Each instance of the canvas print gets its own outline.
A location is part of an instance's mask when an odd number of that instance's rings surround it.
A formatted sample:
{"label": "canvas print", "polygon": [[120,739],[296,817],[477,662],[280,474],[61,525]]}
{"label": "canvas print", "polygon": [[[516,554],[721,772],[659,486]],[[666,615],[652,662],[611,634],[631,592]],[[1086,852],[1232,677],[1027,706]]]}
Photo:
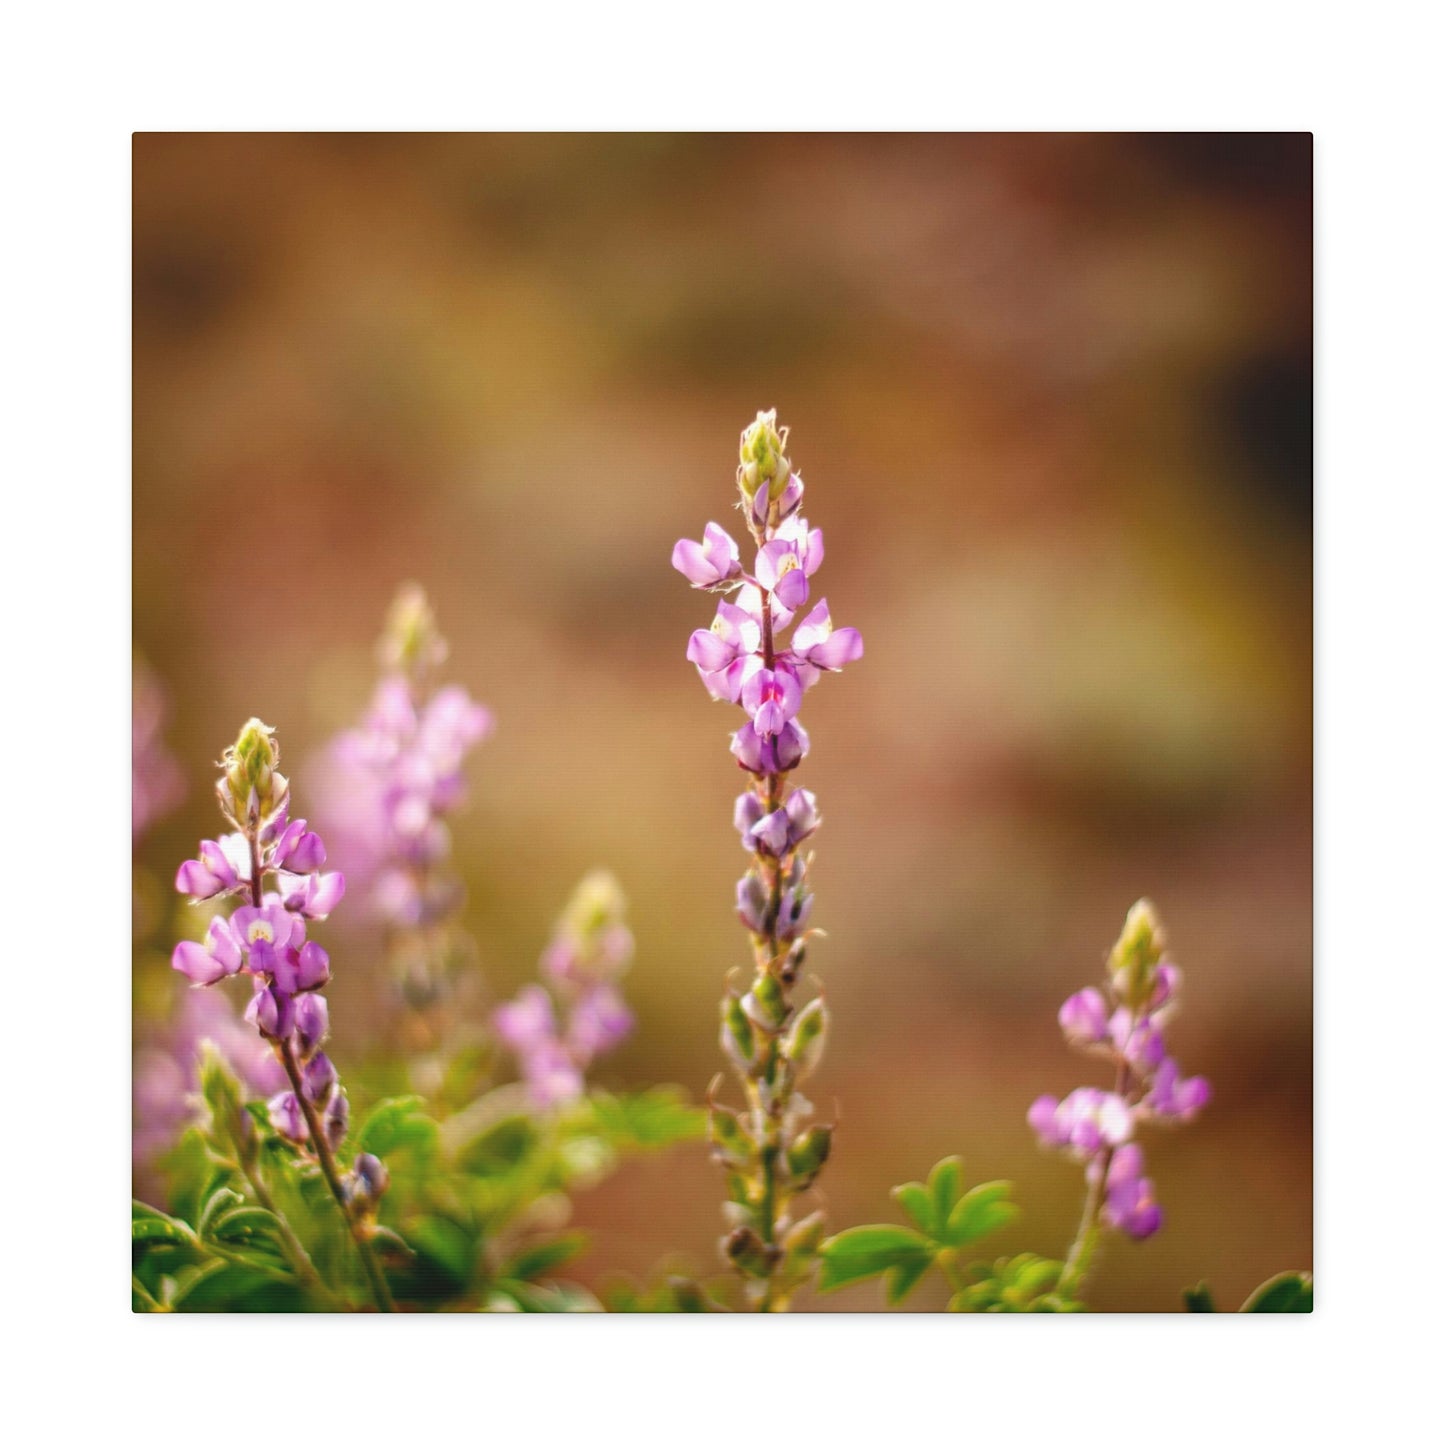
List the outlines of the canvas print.
{"label": "canvas print", "polygon": [[136,1312],[1309,1312],[1313,1303],[1312,766],[1312,140],[1301,134],[139,134],[133,144],[132,1301]]}

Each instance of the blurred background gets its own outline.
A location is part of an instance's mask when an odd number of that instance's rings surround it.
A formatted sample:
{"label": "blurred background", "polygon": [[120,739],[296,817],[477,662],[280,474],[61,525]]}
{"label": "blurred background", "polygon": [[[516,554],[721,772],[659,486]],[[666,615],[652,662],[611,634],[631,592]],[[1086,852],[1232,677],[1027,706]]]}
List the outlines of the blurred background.
{"label": "blurred background", "polygon": [[[1090,1294],[1101,1310],[1178,1309],[1180,1288],[1207,1277],[1228,1309],[1269,1273],[1312,1266],[1312,190],[1308,135],[749,136],[137,135],[134,153],[134,642],[169,705],[159,730],[180,771],[138,851],[137,1039],[174,1010],[184,985],[167,967],[173,869],[215,825],[212,763],[252,713],[276,727],[304,811],[306,762],[367,703],[384,609],[400,582],[421,581],[453,646],[446,673],[496,711],[497,730],[472,759],[470,804],[453,825],[485,1005],[532,977],[555,915],[588,867],[610,867],[629,895],[638,956],[625,984],[641,1025],[598,1075],[614,1085],[679,1080],[698,1098],[721,1065],[714,1025],[724,975],[749,960],[731,897],[744,860],[729,818],[741,780],[726,747],[732,712],[710,702],[682,652],[713,607],[669,567],[672,542],[730,518],[738,433],[760,408],[777,407],[828,546],[822,584],[836,622],[863,630],[865,660],[808,695],[812,750],[801,776],[826,813],[813,874],[823,940],[809,956],[836,1016],[827,1059],[808,1094],[843,1120],[824,1185],[834,1227],[896,1217],[886,1191],[956,1151],[971,1178],[1014,1178],[1025,1214],[996,1244],[1061,1256],[1078,1218],[1079,1169],[1036,1148],[1023,1116],[1035,1095],[1107,1080],[1061,1042],[1054,1015],[1066,994],[1093,981],[1132,901],[1155,900],[1187,981],[1174,1052],[1217,1086],[1206,1113],[1148,1148],[1168,1226],[1147,1244],[1109,1243]],[[577,1277],[679,1261],[712,1271],[723,1181],[698,1144],[634,1163],[578,1202],[594,1243]],[[383,1045],[389,996],[338,950],[331,1005],[342,1072]],[[867,1287],[808,1307],[882,1307]]]}

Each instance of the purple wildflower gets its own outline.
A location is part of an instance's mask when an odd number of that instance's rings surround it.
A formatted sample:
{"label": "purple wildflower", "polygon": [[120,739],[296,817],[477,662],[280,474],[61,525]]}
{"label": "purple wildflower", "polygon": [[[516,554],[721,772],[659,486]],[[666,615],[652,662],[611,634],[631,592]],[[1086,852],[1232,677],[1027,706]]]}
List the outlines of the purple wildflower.
{"label": "purple wildflower", "polygon": [[742,1075],[752,1113],[750,1125],[718,1126],[753,1140],[757,1155],[740,1165],[735,1148],[718,1154],[733,1173],[734,1225],[725,1253],[732,1259],[756,1258],[763,1267],[744,1271],[751,1294],[765,1308],[783,1307],[794,1277],[780,1267],[785,1251],[763,1245],[786,1234],[788,1200],[810,1185],[816,1170],[794,1176],[783,1163],[809,1106],[793,1088],[818,1048],[779,1053],[794,1016],[790,993],[802,963],[812,902],[802,846],[820,826],[815,795],[788,787],[787,776],[804,761],[811,742],[798,717],[807,690],[827,671],[836,671],[863,656],[862,638],[855,628],[834,629],[826,598],[818,598],[787,639],[796,615],[810,603],[814,580],[824,559],[823,534],[803,519],[804,482],[785,453],[787,433],[767,411],[742,433],[738,471],[739,505],[754,546],[751,571],[744,571],[736,542],[710,523],[707,553],[689,541],[678,542],[672,562],[696,586],[732,594],[720,600],[710,629],[693,632],[686,651],[710,697],[741,707],[746,717],[733,733],[729,748],[751,782],[734,807],[734,823],[751,864],[736,890],[737,914],[751,935],[757,977],[747,996],[724,1001],[723,1047]]}
{"label": "purple wildflower", "polygon": [[[465,766],[472,749],[493,731],[493,715],[456,684],[437,687],[435,675],[448,650],[424,593],[411,584],[400,591],[389,612],[379,652],[384,674],[359,725],[337,735],[318,762],[310,779],[328,840],[361,905],[360,919],[382,923],[387,957],[405,1001],[416,1007],[433,1005],[447,991],[449,964],[467,950],[455,923],[465,895],[450,862],[451,836],[447,820],[466,800]],[[286,906],[311,917],[323,916],[334,902],[319,887],[301,884],[285,895]]]}
{"label": "purple wildflower", "polygon": [[1071,996],[1058,1012],[1064,1038],[1079,1048],[1107,1056],[1116,1071],[1114,1089],[1080,1088],[1061,1102],[1049,1095],[1038,1098],[1028,1111],[1028,1122],[1044,1146],[1063,1150],[1085,1165],[1091,1188],[1079,1234],[1065,1270],[1065,1281],[1075,1286],[1087,1259],[1087,1241],[1096,1220],[1140,1240],[1159,1230],[1164,1217],[1155,1199],[1152,1181],[1143,1175],[1144,1154],[1134,1137],[1139,1124],[1187,1120],[1208,1102],[1211,1087],[1203,1077],[1181,1078],[1177,1062],[1168,1054],[1164,1026],[1178,996],[1180,970],[1164,957],[1165,935],[1150,903],[1141,900],[1131,910],[1110,956],[1106,986],[1085,988]]}
{"label": "purple wildflower", "polygon": [[279,771],[279,752],[270,729],[252,718],[225,756],[218,794],[224,815],[235,829],[218,839],[202,841],[195,859],[180,867],[176,889],[193,897],[236,906],[209,919],[203,941],[183,940],[174,947],[172,966],[200,989],[244,972],[251,980],[252,992],[244,1017],[260,1037],[274,1067],[264,1084],[273,1093],[268,1109],[278,1131],[294,1142],[334,1150],[344,1137],[348,1107],[333,1064],[319,1049],[328,1027],[327,1006],[319,994],[331,978],[331,959],[326,949],[307,936],[308,924],[324,916],[345,892],[342,873],[321,871],[327,860],[327,847],[305,820],[289,818],[290,785]]}

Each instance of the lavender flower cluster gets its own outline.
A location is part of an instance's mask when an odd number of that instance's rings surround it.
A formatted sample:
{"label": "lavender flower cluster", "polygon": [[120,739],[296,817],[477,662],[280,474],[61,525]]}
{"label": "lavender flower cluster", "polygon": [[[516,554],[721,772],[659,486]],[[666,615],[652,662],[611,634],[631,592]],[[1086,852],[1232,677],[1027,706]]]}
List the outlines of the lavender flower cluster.
{"label": "lavender flower cluster", "polygon": [[737,887],[737,913],[751,935],[756,977],[745,995],[728,994],[723,1003],[722,1046],[742,1079],[749,1106],[742,1114],[712,1104],[711,1130],[717,1156],[729,1173],[731,1231],[723,1248],[762,1309],[784,1308],[822,1235],[821,1214],[792,1226],[788,1200],[812,1185],[830,1149],[831,1128],[806,1123],[812,1107],[795,1088],[821,1055],[827,1017],[820,998],[796,1011],[790,996],[804,961],[812,902],[803,847],[820,825],[814,793],[788,787],[786,776],[802,762],[811,743],[798,718],[804,694],[827,672],[837,671],[863,655],[862,637],[854,627],[834,628],[826,598],[793,623],[808,602],[824,553],[823,535],[800,515],[805,485],[786,454],[787,434],[769,410],[742,433],[737,479],[741,509],[755,548],[752,566],[744,571],[738,545],[722,527],[709,522],[701,544],[684,538],[673,549],[672,564],[696,588],[732,597],[719,600],[711,628],[693,632],[686,653],[713,699],[742,707],[746,719],[732,736],[731,752],[753,781],[735,805],[734,821],[751,862]]}
{"label": "lavender flower cluster", "polygon": [[539,964],[545,984],[529,984],[493,1014],[493,1027],[498,1038],[513,1054],[534,1107],[549,1110],[582,1096],[586,1071],[597,1057],[619,1045],[632,1030],[634,1019],[616,984],[632,959],[633,937],[624,920],[625,899],[613,875],[599,870],[585,876],[568,902]]}
{"label": "lavender flower cluster", "polygon": [[401,590],[391,608],[379,650],[384,672],[361,724],[335,738],[315,782],[318,808],[354,888],[370,913],[395,933],[410,934],[434,928],[456,912],[461,900],[460,883],[446,866],[451,844],[446,818],[464,801],[466,788],[463,767],[469,752],[493,730],[493,716],[458,684],[433,688],[433,676],[449,651],[424,592],[410,584]]}
{"label": "lavender flower cluster", "polygon": [[370,1196],[384,1181],[384,1165],[364,1154],[357,1161],[353,1177],[344,1183],[335,1174],[332,1156],[346,1137],[350,1106],[334,1065],[322,1048],[329,1029],[328,1005],[322,993],[332,974],[327,950],[306,935],[308,923],[325,919],[345,893],[345,877],[338,871],[323,871],[327,848],[304,819],[290,819],[290,783],[280,771],[280,754],[271,729],[253,717],[224,755],[217,793],[222,813],[233,831],[199,844],[199,856],[180,865],[175,888],[193,900],[238,900],[233,911],[212,916],[202,943],[187,939],[175,945],[171,966],[201,988],[244,973],[253,987],[245,1018],[271,1045],[292,1087],[273,1093],[267,1108],[273,1126],[282,1137],[313,1150],[338,1197]]}
{"label": "lavender flower cluster", "polygon": [[1071,1045],[1111,1062],[1115,1076],[1112,1089],[1078,1088],[1061,1100],[1045,1094],[1028,1110],[1028,1120],[1043,1145],[1063,1151],[1084,1164],[1090,1193],[1071,1265],[1081,1270],[1095,1221],[1139,1240],[1160,1229],[1164,1220],[1135,1135],[1142,1124],[1183,1122],[1193,1117],[1210,1099],[1210,1086],[1203,1077],[1184,1077],[1168,1052],[1163,1027],[1178,1004],[1181,971],[1164,956],[1165,934],[1151,904],[1142,900],[1131,909],[1109,959],[1105,986],[1084,988],[1067,999],[1059,1011],[1060,1028]]}

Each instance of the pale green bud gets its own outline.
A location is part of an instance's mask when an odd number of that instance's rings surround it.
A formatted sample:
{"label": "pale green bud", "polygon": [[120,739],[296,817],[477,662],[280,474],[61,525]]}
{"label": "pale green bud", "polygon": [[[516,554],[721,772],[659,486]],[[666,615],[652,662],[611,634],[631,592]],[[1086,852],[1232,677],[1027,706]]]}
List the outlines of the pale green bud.
{"label": "pale green bud", "polygon": [[564,909],[561,920],[562,930],[580,941],[587,940],[622,921],[625,910],[625,896],[616,878],[606,870],[599,869],[588,873],[579,883]]}
{"label": "pale green bud", "polygon": [[399,590],[388,611],[379,649],[380,660],[387,669],[412,673],[423,673],[445,660],[449,647],[437,628],[435,615],[423,589],[415,583],[407,583]]}
{"label": "pale green bud", "polygon": [[720,1162],[739,1167],[747,1164],[753,1156],[754,1147],[741,1119],[735,1111],[715,1104],[709,1112],[709,1139]]}
{"label": "pale green bud", "polygon": [[814,1125],[803,1132],[788,1147],[786,1156],[790,1173],[800,1186],[806,1186],[822,1168],[830,1154],[832,1129],[831,1125]]}
{"label": "pale green bud", "polygon": [[252,718],[243,727],[235,744],[227,749],[221,761],[223,775],[218,787],[223,809],[240,827],[253,826],[265,821],[286,802],[289,789],[288,781],[279,771],[279,747],[274,740],[273,730],[256,718]]}
{"label": "pale green bud", "polygon": [[790,1227],[781,1241],[788,1256],[808,1258],[816,1254],[827,1236],[826,1217],[822,1211],[816,1211]]}
{"label": "pale green bud", "polygon": [[793,466],[784,453],[787,437],[787,428],[777,428],[775,410],[759,412],[756,421],[742,432],[740,446],[739,487],[750,502],[763,484],[768,484],[770,498],[776,499],[784,491]]}
{"label": "pale green bud", "polygon": [[783,1047],[785,1055],[793,1065],[797,1078],[804,1079],[815,1069],[823,1053],[829,1019],[824,1000],[820,997],[809,1002],[797,1015],[788,1033]]}
{"label": "pale green bud", "polygon": [[1154,995],[1158,966],[1165,948],[1164,931],[1152,904],[1147,900],[1140,900],[1130,909],[1120,935],[1111,952],[1108,963],[1108,971],[1116,994],[1128,1007],[1137,1010],[1146,1006]]}
{"label": "pale green bud", "polygon": [[755,1037],[753,1028],[737,996],[728,993],[721,1002],[721,1020],[720,1043],[723,1051],[742,1072],[747,1072],[755,1056]]}
{"label": "pale green bud", "polygon": [[788,1005],[781,985],[773,975],[764,973],[756,982],[742,1001],[741,1007],[752,1021],[768,1032],[775,1032],[787,1016]]}

